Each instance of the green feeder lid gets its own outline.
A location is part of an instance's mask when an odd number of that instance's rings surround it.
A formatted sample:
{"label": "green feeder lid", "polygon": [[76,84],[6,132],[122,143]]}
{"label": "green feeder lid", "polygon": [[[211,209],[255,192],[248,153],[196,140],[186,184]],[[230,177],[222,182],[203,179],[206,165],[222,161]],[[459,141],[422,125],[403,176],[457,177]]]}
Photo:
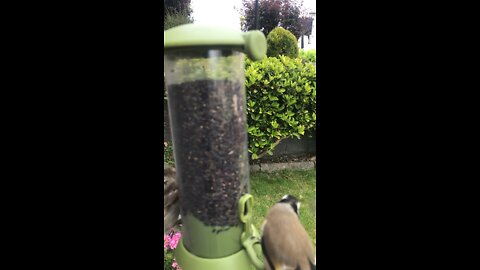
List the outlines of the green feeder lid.
{"label": "green feeder lid", "polygon": [[164,32],[164,48],[166,49],[184,47],[211,46],[236,46],[241,47],[241,51],[245,52],[249,58],[256,61],[264,58],[266,54],[267,48],[266,38],[262,32],[257,30],[245,32],[238,31],[228,28],[215,26],[194,24],[186,24],[172,28]]}

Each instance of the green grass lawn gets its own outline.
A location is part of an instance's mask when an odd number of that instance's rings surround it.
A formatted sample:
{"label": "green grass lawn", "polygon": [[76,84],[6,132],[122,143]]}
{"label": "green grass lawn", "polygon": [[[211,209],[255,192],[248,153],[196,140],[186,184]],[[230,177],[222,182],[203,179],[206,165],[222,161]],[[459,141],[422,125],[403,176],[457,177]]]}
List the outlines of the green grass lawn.
{"label": "green grass lawn", "polygon": [[269,208],[287,194],[293,195],[299,199],[301,203],[300,212],[300,220],[311,238],[316,247],[316,219],[315,212],[316,190],[316,170],[285,170],[273,172],[252,172],[250,176],[251,193],[254,197],[254,204],[253,223],[259,230]]}

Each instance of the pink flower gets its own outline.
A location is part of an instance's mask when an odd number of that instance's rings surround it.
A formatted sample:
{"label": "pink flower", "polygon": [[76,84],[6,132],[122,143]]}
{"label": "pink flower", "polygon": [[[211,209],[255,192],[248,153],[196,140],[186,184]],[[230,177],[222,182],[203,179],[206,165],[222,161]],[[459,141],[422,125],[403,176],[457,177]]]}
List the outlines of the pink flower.
{"label": "pink flower", "polygon": [[168,250],[169,245],[170,247],[171,238],[167,235],[164,234],[164,248]]}
{"label": "pink flower", "polygon": [[174,258],[172,265],[172,267],[178,270],[182,270],[180,266],[178,264]]}
{"label": "pink flower", "polygon": [[170,250],[168,249],[171,249],[172,250],[176,248],[181,237],[181,233],[179,232],[173,233],[173,230],[172,232],[168,234],[164,234],[164,249]]}
{"label": "pink flower", "polygon": [[172,264],[172,267],[177,268],[178,265],[176,261],[174,260]]}
{"label": "pink flower", "polygon": [[170,242],[169,244],[171,249],[175,249],[176,248],[181,237],[181,233],[179,232],[176,233],[171,237]]}

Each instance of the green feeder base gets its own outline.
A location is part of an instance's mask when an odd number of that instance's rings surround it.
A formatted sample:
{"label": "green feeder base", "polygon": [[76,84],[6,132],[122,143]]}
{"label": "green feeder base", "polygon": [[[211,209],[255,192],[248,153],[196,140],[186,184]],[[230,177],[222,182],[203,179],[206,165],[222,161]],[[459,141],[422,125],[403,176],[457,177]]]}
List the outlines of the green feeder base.
{"label": "green feeder base", "polygon": [[204,258],[194,255],[185,248],[182,238],[174,252],[176,260],[183,270],[257,270],[264,269],[260,239],[260,235],[257,229],[251,224],[253,208],[253,196],[249,194],[244,194],[239,201],[239,207],[240,219],[244,226],[244,230],[239,240],[241,243],[242,248],[237,252],[229,256],[217,258]]}
{"label": "green feeder base", "polygon": [[201,258],[194,255],[187,251],[183,245],[183,241],[181,241],[176,249],[175,256],[178,263],[182,269],[187,270],[223,270],[227,269],[236,270],[254,270],[256,269],[252,264],[245,250],[242,250],[234,254],[227,257],[222,258],[210,259]]}
{"label": "green feeder base", "polygon": [[261,249],[258,236],[258,232],[252,225],[253,236],[243,242],[244,248],[232,255],[221,258],[207,259],[196,256],[188,251],[183,244],[181,239],[175,251],[175,259],[183,270],[223,270],[227,269],[232,270],[252,270],[263,269],[263,262],[258,258],[261,253]]}

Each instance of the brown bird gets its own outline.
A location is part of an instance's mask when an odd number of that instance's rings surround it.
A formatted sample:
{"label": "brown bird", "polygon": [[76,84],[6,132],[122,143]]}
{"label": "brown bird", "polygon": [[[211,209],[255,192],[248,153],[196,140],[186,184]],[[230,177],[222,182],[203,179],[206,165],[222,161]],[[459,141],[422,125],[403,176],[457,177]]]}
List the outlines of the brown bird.
{"label": "brown bird", "polygon": [[179,200],[178,188],[176,182],[176,173],[175,168],[171,167],[164,167],[164,233],[172,229],[176,225],[181,223],[180,215]]}
{"label": "brown bird", "polygon": [[300,222],[298,215],[300,204],[296,198],[290,195],[285,195],[282,199],[271,208],[267,214],[265,221],[262,227],[262,236],[261,243],[265,261],[266,270],[316,270],[316,260],[314,248],[309,236]]}

